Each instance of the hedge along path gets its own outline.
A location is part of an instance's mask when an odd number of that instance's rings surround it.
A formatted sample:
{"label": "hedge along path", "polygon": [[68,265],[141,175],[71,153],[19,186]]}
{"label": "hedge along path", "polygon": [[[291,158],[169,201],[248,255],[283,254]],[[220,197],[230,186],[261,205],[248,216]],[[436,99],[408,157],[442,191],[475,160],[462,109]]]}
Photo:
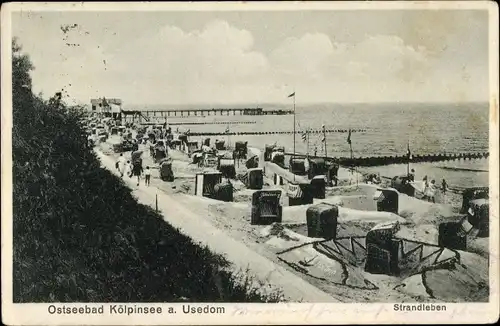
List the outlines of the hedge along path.
{"label": "hedge along path", "polygon": [[[212,252],[225,256],[233,265],[233,272],[244,271],[248,269],[250,274],[263,282],[267,282],[280,289],[287,300],[297,302],[301,300],[305,302],[340,302],[329,295],[283,267],[260,255],[243,244],[237,241],[205,220],[203,216],[194,213],[154,186],[146,187],[142,185],[137,188],[136,183],[136,178],[123,178],[124,182],[128,187],[133,189],[133,194],[141,204],[148,205],[155,208],[156,196],[158,194],[158,208],[165,221],[192,239],[208,246]],[[119,176],[114,166],[114,160],[96,149],[97,155],[103,166],[117,176]],[[187,259],[190,257],[178,257]]]}

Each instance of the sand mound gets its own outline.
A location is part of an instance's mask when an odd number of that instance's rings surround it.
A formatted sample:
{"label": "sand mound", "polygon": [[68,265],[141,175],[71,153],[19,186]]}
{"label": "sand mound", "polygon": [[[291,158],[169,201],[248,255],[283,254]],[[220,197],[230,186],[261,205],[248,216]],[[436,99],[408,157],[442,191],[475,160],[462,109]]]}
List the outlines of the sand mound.
{"label": "sand mound", "polygon": [[452,206],[450,205],[437,204],[420,200],[416,198],[408,196],[404,194],[399,194],[399,210],[401,215],[414,221],[418,224],[428,223],[432,221],[436,217],[442,216],[443,217],[452,216],[456,214]]}
{"label": "sand mound", "polygon": [[422,274],[417,274],[407,278],[400,284],[393,289],[414,297],[419,301],[425,301],[433,297],[429,294],[422,278]]}
{"label": "sand mound", "polygon": [[425,242],[431,244],[438,244],[438,228],[434,225],[430,224],[420,225],[417,229],[412,225],[408,225],[400,224],[400,230],[396,233],[396,237],[404,239],[415,240]]}
{"label": "sand mound", "polygon": [[459,265],[453,270],[435,270],[426,272],[422,274],[422,279],[428,290],[432,295],[432,297],[448,302],[487,302],[489,298],[488,280],[474,278],[469,275],[467,269],[463,266]]}
{"label": "sand mound", "polygon": [[321,240],[323,239],[310,238],[295,232],[279,223],[274,223],[261,229],[258,233],[259,236],[264,242],[267,246],[271,247],[278,252],[285,250],[308,243]]}
{"label": "sand mound", "polygon": [[285,229],[283,225],[276,223],[274,223],[269,226],[266,227],[261,230],[260,235],[263,237],[275,236],[279,236],[283,234]]}
{"label": "sand mound", "polygon": [[[468,252],[454,251],[446,248],[403,240],[401,244],[404,252],[400,263],[402,270],[400,284],[391,287],[392,291],[403,293],[418,301],[441,300],[451,302],[464,302],[485,301],[488,297],[488,264],[486,259],[476,254]],[[337,240],[326,241],[302,236],[282,225],[276,224],[267,227],[261,230],[261,236],[268,238],[266,244],[283,251],[277,253],[278,258],[300,273],[313,278],[320,283],[340,285],[363,290],[377,289],[379,285],[368,280],[371,274],[367,274],[364,270],[364,266],[366,251],[363,235],[372,227],[358,221],[351,221],[338,224],[339,232],[352,232],[352,236],[337,235]],[[390,276],[380,277],[380,281]]]}
{"label": "sand mound", "polygon": [[343,262],[339,259],[333,259],[317,251],[312,244],[308,244],[278,254],[278,258],[296,270],[306,275],[314,278],[326,284],[342,285],[351,288],[371,290],[378,288],[374,284],[367,280],[359,269]]}
{"label": "sand mound", "polygon": [[377,223],[386,222],[395,222],[397,221],[402,223],[406,222],[404,218],[393,213],[388,212],[370,211],[364,211],[347,208],[343,207],[339,207],[339,216],[338,221],[340,222],[353,221],[357,220],[367,222],[379,222]]}
{"label": "sand mound", "polygon": [[472,240],[467,243],[467,251],[473,253],[474,253],[482,257],[487,258],[489,257],[489,238],[476,238],[474,239],[470,239]]}
{"label": "sand mound", "polygon": [[365,184],[358,184],[356,185],[346,185],[334,187],[328,187],[326,188],[326,192],[327,196],[352,195],[368,195],[375,192],[377,188],[377,186]]}
{"label": "sand mound", "polygon": [[[294,246],[289,244],[289,249],[278,252],[278,258],[299,272],[323,283],[341,285],[357,289],[369,290],[378,288],[377,282],[373,283],[368,278],[378,279],[382,286],[387,280],[392,279],[391,283],[398,285],[392,286],[390,291],[403,293],[419,301],[428,301],[437,300],[449,302],[483,302],[488,300],[488,265],[484,258],[469,252],[455,252],[445,248],[416,244],[421,251],[411,250],[411,246],[407,248],[409,254],[402,257],[401,266],[407,269],[402,274],[400,283],[394,283],[398,278],[381,275],[374,275],[364,272],[364,254],[366,255],[363,238],[341,238],[336,240],[324,241],[317,241],[307,244]],[[273,231],[280,236],[286,228],[278,228]],[[276,246],[279,241],[273,238],[272,245]],[[351,243],[357,244],[357,251]],[[285,239],[280,242],[291,242]]]}
{"label": "sand mound", "polygon": [[[339,197],[333,197],[326,199],[317,200],[315,203],[319,203],[323,202],[334,205],[337,205],[339,210],[338,223],[350,221],[375,222],[383,222],[398,221],[402,223],[406,223],[405,219],[395,214],[387,212],[369,211],[360,210],[343,207],[341,206],[346,199],[340,195]],[[301,205],[297,206],[288,206],[283,208],[283,223],[288,224],[295,224],[306,223],[306,215],[307,209],[312,205]]]}
{"label": "sand mound", "polygon": [[253,193],[257,190],[248,189],[244,188],[244,186],[240,189],[234,192],[233,194],[233,198],[234,202],[246,202],[251,204],[252,200],[252,197]]}
{"label": "sand mound", "polygon": [[[485,258],[473,253],[460,251],[452,253],[457,256],[459,260],[450,260],[449,263],[436,269],[427,270],[409,277],[403,280],[400,286],[396,287],[397,290],[409,294],[413,296],[434,298],[448,302],[484,302],[488,300],[489,296],[488,281],[488,262]],[[443,262],[449,256],[450,250],[447,250],[448,256],[442,257],[445,252],[441,253],[439,259]]]}

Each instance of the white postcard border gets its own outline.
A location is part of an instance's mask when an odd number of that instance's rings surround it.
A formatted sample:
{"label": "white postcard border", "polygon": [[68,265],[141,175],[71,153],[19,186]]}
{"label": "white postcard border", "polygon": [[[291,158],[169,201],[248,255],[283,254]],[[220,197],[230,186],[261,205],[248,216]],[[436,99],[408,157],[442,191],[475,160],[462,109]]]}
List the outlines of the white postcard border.
{"label": "white postcard border", "polygon": [[[5,324],[20,325],[52,325],[59,324],[72,325],[87,324],[104,325],[109,324],[124,325],[197,324],[326,324],[347,324],[447,323],[458,324],[495,322],[499,316],[499,272],[498,255],[499,249],[498,166],[498,99],[498,68],[498,8],[496,3],[488,1],[436,2],[388,2],[285,2],[251,3],[128,3],[11,3],[3,5],[1,15],[2,51],[2,157],[2,306],[2,319]],[[494,199],[490,204],[490,303],[479,303],[443,304],[446,308],[446,312],[403,312],[395,311],[394,304],[337,303],[333,304],[311,303],[276,304],[188,304],[193,307],[225,307],[225,314],[182,314],[182,303],[152,305],[162,307],[165,312],[171,306],[178,312],[174,314],[142,315],[53,315],[48,312],[49,304],[12,304],[12,138],[11,131],[12,121],[11,50],[9,45],[11,41],[11,12],[20,10],[47,11],[133,11],[137,10],[146,11],[167,10],[171,11],[248,10],[323,10],[327,9],[348,10],[439,9],[481,9],[489,11],[490,131],[490,161],[489,165],[490,197]],[[75,304],[55,304],[59,306],[102,306],[108,311],[111,304]],[[125,303],[126,307],[141,306],[152,306],[151,304]]]}

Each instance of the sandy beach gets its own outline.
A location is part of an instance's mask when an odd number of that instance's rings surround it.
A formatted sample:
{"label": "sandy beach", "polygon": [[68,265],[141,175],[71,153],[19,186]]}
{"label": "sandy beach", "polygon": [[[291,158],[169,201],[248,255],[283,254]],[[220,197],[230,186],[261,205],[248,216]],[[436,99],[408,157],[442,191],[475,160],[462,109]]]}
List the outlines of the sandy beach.
{"label": "sandy beach", "polygon": [[[329,297],[333,300],[344,302],[410,302],[450,300],[455,301],[472,300],[469,291],[478,282],[487,282],[487,243],[480,240],[469,245],[476,253],[460,252],[460,266],[467,266],[474,275],[448,271],[411,273],[404,278],[382,275],[368,274],[361,268],[324,257],[314,265],[315,270],[308,271],[295,267],[295,262],[318,256],[318,252],[310,244],[319,243],[323,239],[307,237],[306,212],[310,205],[288,206],[285,189],[281,188],[282,192],[283,216],[282,224],[267,226],[250,225],[251,194],[255,191],[247,189],[240,180],[230,180],[234,188],[234,202],[223,202],[207,198],[194,196],[194,178],[197,173],[202,173],[204,169],[190,163],[191,159],[184,153],[176,150],[169,150],[169,155],[173,160],[174,182],[160,181],[158,169],[145,145],[140,145],[144,167],[149,166],[152,170],[151,186],[145,187],[143,179],[138,187],[135,179],[124,177],[126,184],[132,188],[140,200],[154,207],[155,196],[158,196],[159,206],[167,222],[180,227],[181,231],[198,240],[205,239],[205,232],[213,232],[219,237],[228,237],[238,244],[236,248],[228,243],[212,246],[234,262],[234,271],[239,272],[246,267],[259,281],[283,288],[284,283],[294,284],[288,299],[292,301],[304,299],[308,287],[312,286],[321,294],[315,298]],[[457,208],[450,205],[435,204],[400,194],[399,215],[376,211],[375,202],[372,198],[378,186],[356,182],[356,176],[346,169],[341,169],[338,174],[343,186],[326,188],[327,199],[314,199],[315,204],[322,202],[337,205],[339,210],[337,233],[337,238],[363,237],[376,224],[398,222],[400,226],[397,236],[402,239],[424,243],[437,247],[439,223],[456,218]],[[464,292],[450,294],[451,288],[441,289],[442,293],[425,291],[430,285],[420,285],[425,273],[431,273],[433,280],[442,277],[449,281],[457,277]],[[118,139],[113,136],[107,142],[99,144],[98,149],[103,155],[103,165],[109,169],[114,170],[113,163],[119,156],[111,151],[110,144]],[[277,282],[268,269],[269,264],[274,264],[282,271]],[[267,177],[264,181],[264,189],[277,189]],[[341,271],[347,268],[348,278],[340,274],[330,275],[334,270]],[[237,168],[237,173],[243,173],[245,169],[243,161]],[[258,148],[250,148],[251,154],[260,155]],[[191,225],[185,225],[185,215],[189,217]],[[488,298],[485,291],[478,294],[482,298]],[[266,264],[256,263],[260,259],[265,259]],[[298,276],[302,282],[295,282]],[[474,296],[474,300],[484,300]],[[184,221],[180,225],[175,221]],[[456,255],[450,251],[448,255]]]}

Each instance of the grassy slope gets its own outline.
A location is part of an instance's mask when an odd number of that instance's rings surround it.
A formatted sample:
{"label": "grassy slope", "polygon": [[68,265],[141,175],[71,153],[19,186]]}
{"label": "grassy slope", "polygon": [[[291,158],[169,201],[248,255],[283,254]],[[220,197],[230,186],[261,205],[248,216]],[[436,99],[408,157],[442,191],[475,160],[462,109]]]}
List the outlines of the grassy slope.
{"label": "grassy slope", "polygon": [[120,179],[100,167],[96,156],[86,144],[86,137],[81,125],[81,112],[67,108],[55,99],[45,102],[32,94],[29,72],[32,68],[29,60],[13,42],[13,114],[14,120],[13,135],[14,287],[14,302],[106,302],[127,301],[160,302],[185,300],[192,301],[216,301],[249,302],[278,301],[279,293],[265,298],[245,282],[240,285],[224,268],[227,264],[224,258],[213,254],[205,247],[200,246],[163,221],[153,210],[137,203]]}

